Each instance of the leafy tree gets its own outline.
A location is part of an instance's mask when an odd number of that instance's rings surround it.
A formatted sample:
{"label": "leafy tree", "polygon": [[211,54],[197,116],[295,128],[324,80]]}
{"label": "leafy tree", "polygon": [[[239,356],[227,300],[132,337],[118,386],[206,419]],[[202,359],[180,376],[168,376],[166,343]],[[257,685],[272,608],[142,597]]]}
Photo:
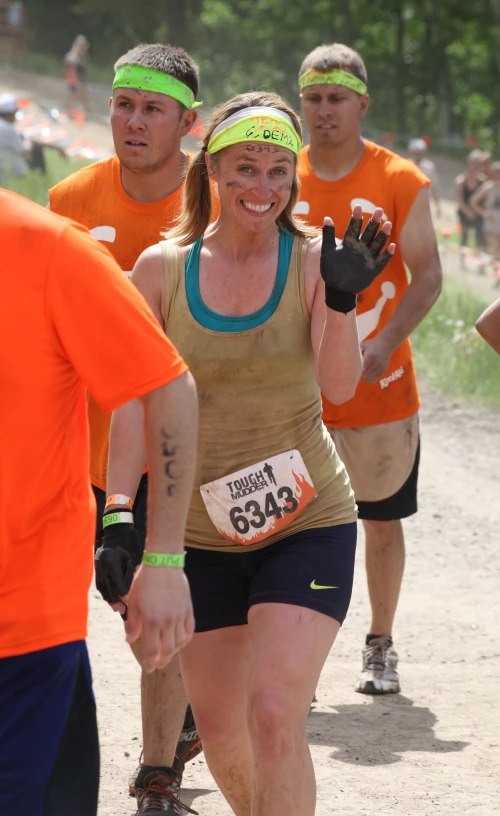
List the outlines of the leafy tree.
{"label": "leafy tree", "polygon": [[63,57],[77,33],[85,33],[91,43],[91,60],[109,67],[119,55],[139,41],[167,41],[187,48],[199,63],[202,74],[202,96],[211,105],[245,89],[262,87],[275,89],[296,105],[298,101],[297,73],[304,55],[320,43],[337,41],[346,42],[361,53],[367,65],[372,102],[366,124],[375,134],[389,130],[402,140],[412,135],[431,135],[436,145],[462,144],[466,137],[475,136],[485,145],[497,144],[500,137],[500,0],[377,0],[292,0],[149,0],[147,6],[132,0],[82,0],[27,0],[30,48]]}

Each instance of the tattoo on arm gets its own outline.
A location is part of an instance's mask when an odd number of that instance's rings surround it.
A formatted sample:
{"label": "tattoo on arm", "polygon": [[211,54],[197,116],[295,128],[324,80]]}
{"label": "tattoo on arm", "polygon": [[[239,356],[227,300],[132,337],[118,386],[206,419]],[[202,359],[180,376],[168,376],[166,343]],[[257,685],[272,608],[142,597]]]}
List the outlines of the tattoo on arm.
{"label": "tattoo on arm", "polygon": [[164,462],[164,472],[167,479],[167,495],[170,497],[175,494],[176,483],[179,478],[175,471],[178,462],[176,458],[177,447],[173,444],[172,435],[162,428],[161,431],[162,440],[161,445],[161,452]]}

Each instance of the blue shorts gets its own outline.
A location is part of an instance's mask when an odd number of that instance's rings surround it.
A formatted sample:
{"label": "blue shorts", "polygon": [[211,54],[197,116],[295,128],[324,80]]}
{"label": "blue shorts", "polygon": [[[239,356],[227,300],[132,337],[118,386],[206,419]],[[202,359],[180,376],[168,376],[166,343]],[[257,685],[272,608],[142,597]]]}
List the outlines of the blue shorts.
{"label": "blue shorts", "polygon": [[99,775],[99,755],[95,703],[92,691],[89,661],[85,641],[77,641],[46,649],[0,660],[0,814],[7,816],[96,816]]}
{"label": "blue shorts", "polygon": [[283,603],[309,608],[330,616],[342,624],[348,611],[352,591],[357,532],[357,522],[330,527],[310,529],[293,534],[262,549],[231,553],[187,547],[185,571],[190,585],[197,633],[246,624],[249,607],[259,603]]}

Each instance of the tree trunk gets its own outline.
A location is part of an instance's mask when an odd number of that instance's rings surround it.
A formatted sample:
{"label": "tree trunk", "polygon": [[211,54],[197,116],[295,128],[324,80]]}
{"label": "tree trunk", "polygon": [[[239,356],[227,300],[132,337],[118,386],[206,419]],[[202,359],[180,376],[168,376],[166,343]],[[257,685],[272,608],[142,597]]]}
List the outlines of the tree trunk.
{"label": "tree trunk", "polygon": [[495,59],[497,68],[497,72],[500,77],[500,0],[490,0],[493,13],[496,25],[496,29],[495,33],[497,46],[495,50]]}
{"label": "tree trunk", "polygon": [[431,38],[431,57],[434,67],[434,75],[436,99],[437,104],[441,135],[445,138],[451,135],[452,107],[452,95],[450,83],[448,65],[444,43],[441,34],[437,0],[431,0],[430,5],[429,23]]}
{"label": "tree trunk", "polygon": [[424,37],[421,46],[423,57],[419,72],[419,78],[418,83],[420,100],[417,111],[416,122],[420,128],[427,129],[428,102],[429,76],[429,67],[428,56],[431,52],[432,46],[432,40],[431,21],[427,7],[423,4],[422,9],[424,13],[425,27]]}
{"label": "tree trunk", "polygon": [[395,65],[397,70],[396,89],[396,102],[397,106],[396,115],[397,127],[399,134],[406,135],[407,129],[406,100],[405,96],[406,64],[404,58],[405,24],[403,13],[403,3],[398,1],[396,11],[396,52]]}
{"label": "tree trunk", "polygon": [[449,80],[446,63],[438,68],[437,87],[437,92],[439,115],[441,133],[445,138],[451,135],[451,92],[449,84]]}
{"label": "tree trunk", "polygon": [[[497,89],[499,84],[500,74],[500,0],[490,0],[494,18],[496,23],[495,32],[496,47],[494,50],[494,56],[496,68],[497,80]],[[493,113],[493,120],[492,124],[494,144],[494,149],[497,150],[500,142],[500,121],[498,115],[498,90],[497,93],[497,103],[496,108]]]}
{"label": "tree trunk", "polygon": [[343,43],[349,46],[354,47],[355,35],[354,22],[351,7],[351,0],[341,0],[340,6],[342,13],[342,19],[341,34]]}
{"label": "tree trunk", "polygon": [[187,19],[188,17],[187,12],[188,12],[186,0],[166,0],[165,5],[165,16],[168,27],[168,36],[170,44],[175,46],[187,48],[188,32]]}

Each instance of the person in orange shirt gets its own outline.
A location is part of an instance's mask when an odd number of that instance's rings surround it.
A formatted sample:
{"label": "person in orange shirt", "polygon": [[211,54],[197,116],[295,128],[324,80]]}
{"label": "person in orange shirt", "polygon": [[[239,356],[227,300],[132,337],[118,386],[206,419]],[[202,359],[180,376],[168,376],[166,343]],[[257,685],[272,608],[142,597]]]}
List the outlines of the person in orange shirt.
{"label": "person in orange shirt", "polygon": [[[0,422],[3,432],[0,465],[0,801],[0,814],[48,816],[65,813],[77,816],[96,815],[99,774],[99,750],[89,662],[85,644],[95,522],[95,502],[89,485],[86,387],[90,390],[108,412],[139,396],[144,406],[150,475],[158,490],[149,518],[146,559],[158,559],[167,547],[171,557],[183,552],[187,509],[192,491],[196,453],[197,402],[194,381],[182,358],[161,331],[144,299],[124,277],[114,259],[82,228],[11,192],[0,190],[2,260],[0,274],[3,297],[0,303]],[[159,669],[190,640],[194,626],[189,588],[182,569],[139,566],[127,597],[131,622],[127,627],[127,638],[134,641],[142,629],[145,670]],[[160,440],[167,433],[176,446],[176,495],[167,497],[170,481]],[[111,529],[132,513],[115,513],[107,522]]]}
{"label": "person in orange shirt", "polygon": [[[116,61],[112,97],[110,101],[110,121],[117,155],[77,171],[50,190],[50,209],[84,224],[96,238],[105,244],[128,277],[142,251],[160,240],[162,230],[172,226],[181,208],[183,183],[191,157],[181,149],[181,140],[192,128],[197,118],[195,98],[198,92],[199,74],[197,65],[184,50],[167,45],[144,44],[130,50]],[[141,685],[144,752],[143,763],[136,792],[136,771],[129,777],[130,794],[142,791],[142,779],[155,769],[161,771],[172,788],[179,789],[183,763],[202,750],[187,702],[177,657],[161,672],[144,676]],[[89,413],[91,456],[90,475],[98,507],[97,543],[102,536],[101,517],[105,507],[110,416],[89,396]],[[147,478],[144,474],[133,508],[137,528],[144,542],[146,520]],[[140,663],[140,643],[132,647]],[[165,807],[173,806],[165,794]]]}
{"label": "person in orange shirt", "polygon": [[[417,512],[417,483],[420,445],[418,419],[419,400],[409,336],[426,315],[439,295],[442,275],[429,203],[428,180],[414,164],[361,137],[360,124],[368,109],[367,71],[360,54],[341,44],[319,46],[304,59],[299,74],[302,110],[311,143],[301,151],[298,170],[301,182],[300,197],[295,210],[313,226],[320,227],[326,215],[332,218],[340,234],[346,228],[353,206],[360,205],[365,215],[372,216],[376,205],[384,208],[384,217],[393,222],[392,237],[397,247],[394,258],[375,282],[358,297],[357,323],[363,358],[363,375],[353,398],[339,407],[323,400],[323,418],[346,465],[356,497],[366,536],[366,566],[372,618],[363,653],[363,666],[356,690],[373,695],[400,691],[392,631],[404,568],[405,552],[402,519]],[[412,278],[408,283],[405,264]]]}

